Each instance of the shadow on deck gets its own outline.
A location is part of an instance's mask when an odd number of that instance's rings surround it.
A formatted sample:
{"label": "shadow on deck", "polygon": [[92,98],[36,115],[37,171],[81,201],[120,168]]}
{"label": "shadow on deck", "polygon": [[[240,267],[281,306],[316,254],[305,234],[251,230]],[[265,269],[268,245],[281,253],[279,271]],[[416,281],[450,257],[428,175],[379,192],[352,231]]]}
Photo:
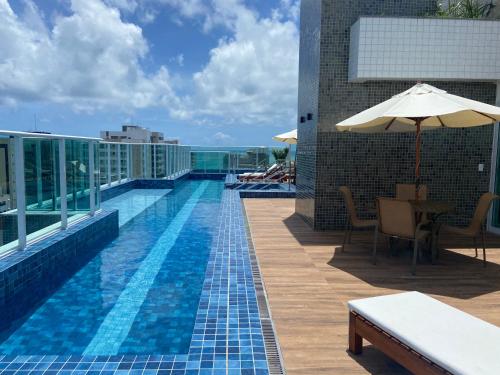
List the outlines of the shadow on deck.
{"label": "shadow on deck", "polygon": [[441,242],[442,251],[436,265],[425,259],[417,266],[417,276],[412,276],[410,272],[410,253],[407,244],[401,241],[390,253],[383,240],[379,241],[377,266],[370,263],[374,236],[371,231],[353,233],[351,244],[346,245],[345,252],[341,251],[343,231],[315,232],[298,216],[294,214],[294,202],[290,200],[258,200],[244,200],[255,246],[287,370],[289,374],[335,373],[344,374],[407,374],[405,370],[374,348],[368,345],[361,356],[352,356],[346,352],[348,324],[347,301],[354,299],[417,290],[496,325],[500,326],[500,237],[489,235],[487,239],[487,267],[483,267],[481,255],[477,259],[470,239],[445,237]]}

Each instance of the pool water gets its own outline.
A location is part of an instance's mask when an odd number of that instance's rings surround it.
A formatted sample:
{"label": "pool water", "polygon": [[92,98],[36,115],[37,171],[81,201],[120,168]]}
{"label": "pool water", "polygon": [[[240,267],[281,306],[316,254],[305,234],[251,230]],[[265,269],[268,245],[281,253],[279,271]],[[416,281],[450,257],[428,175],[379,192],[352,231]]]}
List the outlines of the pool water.
{"label": "pool water", "polygon": [[118,208],[120,212],[120,235],[54,293],[36,310],[30,316],[20,318],[12,330],[0,335],[0,353],[20,355],[53,355],[72,354],[76,355],[167,354],[188,353],[211,247],[214,238],[223,188],[223,181],[198,181],[192,180],[184,183],[172,190],[133,190],[103,203],[103,208]]}

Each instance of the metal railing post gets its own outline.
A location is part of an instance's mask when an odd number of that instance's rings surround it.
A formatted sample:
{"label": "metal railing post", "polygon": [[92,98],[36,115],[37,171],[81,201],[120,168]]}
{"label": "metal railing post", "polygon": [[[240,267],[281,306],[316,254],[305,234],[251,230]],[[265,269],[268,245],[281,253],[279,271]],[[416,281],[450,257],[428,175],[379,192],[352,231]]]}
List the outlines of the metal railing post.
{"label": "metal railing post", "polygon": [[118,183],[120,184],[122,179],[121,176],[121,145],[119,144],[117,144],[117,165]]}
{"label": "metal railing post", "polygon": [[111,146],[109,142],[107,145],[107,182],[109,187],[111,184],[112,179],[111,176]]}
{"label": "metal railing post", "polygon": [[156,169],[157,165],[156,154],[156,145],[152,145],[153,149],[153,176],[155,180],[157,177],[157,173]]}
{"label": "metal railing post", "polygon": [[146,178],[147,162],[147,155],[146,146],[145,143],[142,147],[143,161],[143,169],[142,178]]}
{"label": "metal railing post", "polygon": [[174,171],[173,172],[175,178],[177,175],[177,153],[178,149],[176,148],[179,146],[174,146],[173,153],[173,167]]}
{"label": "metal railing post", "polygon": [[59,159],[60,195],[61,222],[61,229],[66,229],[68,221],[67,214],[67,195],[66,172],[66,162],[65,143],[65,139],[59,139]]}
{"label": "metal railing post", "polygon": [[26,247],[26,211],[25,188],[24,153],[24,145],[22,137],[15,137],[15,182],[16,194],[17,216],[18,248],[21,250]]}
{"label": "metal railing post", "polygon": [[94,145],[93,141],[88,143],[89,166],[89,180],[90,202],[90,214],[92,217],[95,213],[95,201],[96,195],[95,178],[95,174],[94,151]]}
{"label": "metal railing post", "polygon": [[131,152],[131,145],[128,144],[126,149],[127,165],[126,164],[127,172],[127,179],[130,180],[131,178],[131,160],[130,156]]}
{"label": "metal railing post", "polygon": [[43,205],[43,188],[42,169],[41,146],[41,140],[36,140],[35,142],[35,146],[36,160],[35,158],[36,165],[37,187],[37,204],[40,209]]}

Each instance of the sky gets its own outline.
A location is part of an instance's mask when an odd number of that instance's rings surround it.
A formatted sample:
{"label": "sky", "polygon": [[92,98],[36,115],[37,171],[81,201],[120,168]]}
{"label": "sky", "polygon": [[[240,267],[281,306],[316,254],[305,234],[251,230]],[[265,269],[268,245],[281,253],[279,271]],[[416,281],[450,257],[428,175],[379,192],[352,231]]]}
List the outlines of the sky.
{"label": "sky", "polygon": [[299,0],[0,0],[0,130],[41,130],[59,134],[99,136],[99,130],[119,130],[122,124],[131,123],[164,132],[166,137],[179,138],[183,144],[200,145],[276,145],[271,136],[296,128],[299,42]]}

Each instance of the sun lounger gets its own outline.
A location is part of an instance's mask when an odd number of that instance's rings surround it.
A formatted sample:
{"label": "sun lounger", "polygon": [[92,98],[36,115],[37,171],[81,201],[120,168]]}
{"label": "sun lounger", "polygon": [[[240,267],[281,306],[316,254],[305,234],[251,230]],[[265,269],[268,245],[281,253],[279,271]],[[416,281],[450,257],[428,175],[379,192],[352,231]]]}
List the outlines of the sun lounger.
{"label": "sun lounger", "polygon": [[398,294],[351,301],[348,304],[350,312],[349,323],[349,350],[356,355],[362,353],[362,341],[364,337],[377,348],[415,374],[500,375],[500,328],[418,292],[407,292]]}
{"label": "sun lounger", "polygon": [[275,173],[279,171],[281,167],[279,164],[274,164],[264,172],[252,172],[240,174],[238,175],[238,179],[244,181],[248,181],[258,179],[264,179],[269,176],[271,176]]}

